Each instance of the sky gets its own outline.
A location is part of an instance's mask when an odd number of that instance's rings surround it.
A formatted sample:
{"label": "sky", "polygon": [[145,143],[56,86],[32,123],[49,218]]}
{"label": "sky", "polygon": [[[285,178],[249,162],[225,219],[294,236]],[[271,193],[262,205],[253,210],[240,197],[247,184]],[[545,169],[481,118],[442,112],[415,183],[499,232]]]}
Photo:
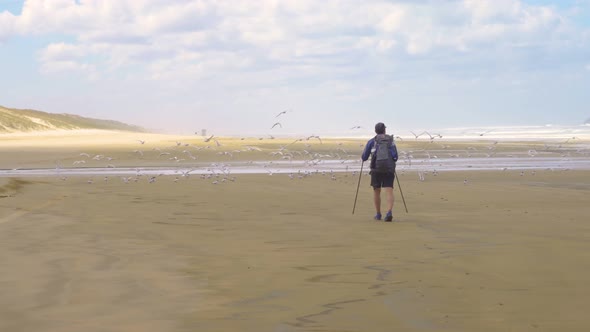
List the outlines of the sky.
{"label": "sky", "polygon": [[407,133],[411,130],[474,126],[579,125],[590,116],[590,0],[423,0],[409,1],[371,0],[49,0],[0,0],[0,105],[117,120],[168,133],[186,134],[206,129],[212,134],[345,134],[357,131],[372,132],[375,122],[385,122],[390,132]]}

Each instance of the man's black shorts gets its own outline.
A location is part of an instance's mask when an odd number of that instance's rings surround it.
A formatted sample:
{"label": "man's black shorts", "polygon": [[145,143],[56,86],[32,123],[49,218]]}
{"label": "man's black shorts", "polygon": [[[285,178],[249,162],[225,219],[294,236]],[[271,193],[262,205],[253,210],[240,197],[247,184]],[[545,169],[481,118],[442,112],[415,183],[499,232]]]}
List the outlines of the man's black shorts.
{"label": "man's black shorts", "polygon": [[389,187],[393,188],[394,178],[395,177],[394,173],[381,173],[371,172],[371,186],[374,188],[385,188]]}

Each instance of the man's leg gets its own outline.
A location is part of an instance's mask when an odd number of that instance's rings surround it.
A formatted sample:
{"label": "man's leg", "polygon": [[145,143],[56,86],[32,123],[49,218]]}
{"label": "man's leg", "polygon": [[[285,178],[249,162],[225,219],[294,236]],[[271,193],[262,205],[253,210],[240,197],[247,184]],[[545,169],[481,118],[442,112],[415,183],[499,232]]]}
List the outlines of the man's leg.
{"label": "man's leg", "polygon": [[377,215],[381,213],[381,198],[380,194],[381,192],[381,188],[374,188],[374,204],[376,211]]}
{"label": "man's leg", "polygon": [[393,188],[394,174],[392,173],[393,174],[388,174],[387,178],[384,181],[384,187],[386,192],[387,198],[387,205],[388,209],[384,220],[387,221],[392,221],[393,217],[392,216],[392,212],[394,201]]}
{"label": "man's leg", "polygon": [[386,214],[384,220],[388,222],[392,221],[393,217],[392,215],[393,201],[394,201],[393,194],[393,188],[391,187],[384,187],[385,191],[387,195],[387,205],[388,209]]}
{"label": "man's leg", "polygon": [[392,211],[392,210],[394,203],[394,199],[393,188],[391,187],[386,187],[385,189],[384,187],[387,197],[388,211]]}

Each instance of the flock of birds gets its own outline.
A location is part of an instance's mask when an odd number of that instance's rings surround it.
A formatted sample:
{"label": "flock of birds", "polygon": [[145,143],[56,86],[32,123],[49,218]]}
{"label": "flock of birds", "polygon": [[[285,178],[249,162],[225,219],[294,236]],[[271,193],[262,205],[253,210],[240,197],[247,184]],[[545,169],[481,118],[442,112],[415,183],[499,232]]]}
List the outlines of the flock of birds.
{"label": "flock of birds", "polygon": [[[239,148],[226,147],[214,134],[203,138],[203,143],[197,144],[177,141],[169,147],[156,146],[146,149],[150,144],[142,139],[137,139],[138,148],[132,150],[123,158],[128,162],[135,158],[141,163],[157,166],[176,164],[172,176],[175,183],[192,176],[198,171],[200,178],[215,184],[237,181],[232,172],[233,167],[263,167],[269,176],[286,173],[290,179],[304,179],[313,175],[328,175],[334,182],[341,176],[356,176],[361,163],[360,156],[365,146],[364,142],[354,146],[342,143],[330,144],[329,148],[323,146],[322,138],[317,134],[298,138],[291,142],[271,149],[254,145],[243,145]],[[524,146],[519,150],[512,147],[505,149],[497,149],[502,144],[497,141],[463,148],[439,140],[444,137],[440,134],[433,134],[426,131],[419,134],[412,132],[415,142],[427,142],[432,144],[415,145],[420,149],[399,149],[398,174],[415,168],[419,181],[425,181],[428,175],[437,176],[439,171],[446,161],[455,158],[466,159],[470,158],[515,157],[559,156],[565,161],[578,155],[587,157],[590,153],[587,148],[572,148],[571,143],[578,138],[573,137],[557,144],[545,144],[543,150],[538,147]],[[115,166],[118,158],[101,154],[90,154],[82,151],[72,163],[72,167],[99,167],[111,169],[134,169],[132,165]],[[135,174],[131,176],[121,176],[120,179],[125,183],[139,182],[143,177],[150,183],[154,183],[160,177],[171,173],[170,171],[153,174],[153,167],[135,167]],[[206,150],[209,157],[216,153],[223,162],[208,163],[199,161],[199,153]],[[271,130],[283,125],[276,120],[292,111],[285,110],[275,115]],[[62,162],[56,161],[56,172],[64,182],[68,176],[60,176],[63,169]],[[364,128],[358,125],[349,128],[355,130]],[[401,136],[395,136],[397,141],[405,141]],[[248,154],[256,154],[250,159],[244,157]],[[483,136],[491,131],[485,131],[478,136]],[[109,181],[109,176],[104,176],[103,181]],[[94,183],[94,176],[87,183]],[[195,168],[195,164],[200,164],[200,168]],[[275,139],[270,134],[268,139]],[[258,137],[260,141],[266,137]],[[509,170],[504,166],[503,171]],[[263,161],[255,160],[268,159]]]}

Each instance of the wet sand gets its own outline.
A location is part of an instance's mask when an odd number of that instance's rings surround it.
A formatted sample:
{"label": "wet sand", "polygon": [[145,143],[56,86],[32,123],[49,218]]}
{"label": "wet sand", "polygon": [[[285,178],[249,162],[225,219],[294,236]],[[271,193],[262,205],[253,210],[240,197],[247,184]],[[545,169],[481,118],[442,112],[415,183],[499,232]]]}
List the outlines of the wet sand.
{"label": "wet sand", "polygon": [[[587,221],[589,213],[590,171],[515,171],[440,172],[420,182],[415,171],[399,173],[410,214],[405,214],[397,187],[393,223],[374,222],[369,177],[363,175],[355,216],[351,212],[358,178],[350,172],[289,178],[286,174],[262,175],[236,175],[226,180],[215,178],[159,176],[150,184],[146,175],[126,184],[118,177],[74,177],[0,178],[0,331],[430,331],[587,331],[590,327],[585,310],[590,298],[587,282],[590,278],[590,225]],[[53,157],[49,152],[41,158],[38,145],[31,144],[21,155],[3,145],[3,163],[49,164]],[[90,149],[90,145],[53,147],[66,155]],[[100,152],[113,152],[102,146]]]}
{"label": "wet sand", "polygon": [[527,331],[587,331],[586,304],[590,298],[587,281],[590,277],[588,202],[590,172],[538,172],[534,175],[515,172],[448,172],[419,183],[411,172],[400,176],[410,214],[405,213],[398,193],[394,223],[372,222],[371,195],[367,176],[363,178],[355,215],[350,215],[357,179],[343,173],[334,180],[320,175],[292,180],[285,176],[246,175],[214,186],[212,179],[160,177],[152,184],[145,178],[127,185],[115,178],[87,183],[87,178],[2,179],[0,206],[0,331],[419,331]]}

